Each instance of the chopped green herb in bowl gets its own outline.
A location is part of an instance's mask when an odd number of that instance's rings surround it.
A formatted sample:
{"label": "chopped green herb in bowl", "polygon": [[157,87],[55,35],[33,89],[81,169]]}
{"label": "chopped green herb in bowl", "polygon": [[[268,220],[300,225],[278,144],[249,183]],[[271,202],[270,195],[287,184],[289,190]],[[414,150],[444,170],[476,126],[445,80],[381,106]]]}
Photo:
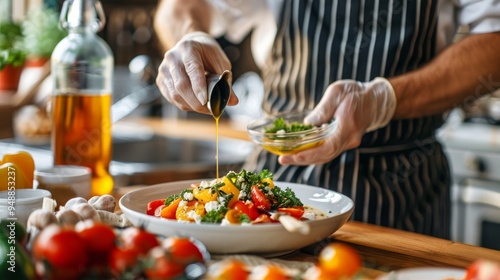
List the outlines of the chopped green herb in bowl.
{"label": "chopped green herb in bowl", "polygon": [[337,122],[333,120],[318,126],[304,123],[304,119],[309,112],[284,113],[269,117],[256,120],[249,124],[248,128],[248,132],[254,142],[271,152],[279,155],[292,154],[321,145],[329,135],[333,132],[336,127]]}

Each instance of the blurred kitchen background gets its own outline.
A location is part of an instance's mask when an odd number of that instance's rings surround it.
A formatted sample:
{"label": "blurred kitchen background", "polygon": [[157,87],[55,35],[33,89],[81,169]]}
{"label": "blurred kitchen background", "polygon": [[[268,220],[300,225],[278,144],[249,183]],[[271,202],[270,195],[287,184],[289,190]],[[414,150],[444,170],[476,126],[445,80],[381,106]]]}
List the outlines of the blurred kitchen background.
{"label": "blurred kitchen background", "polygon": [[[449,120],[439,133],[448,153],[454,179],[453,190],[453,213],[452,236],[454,240],[500,250],[500,243],[497,238],[500,234],[500,96],[500,92],[494,92],[490,95],[477,99],[473,99],[449,113]],[[160,62],[163,55],[152,26],[157,0],[102,0],[108,23],[99,34],[109,45],[113,51],[115,60],[115,79],[113,97],[117,101],[148,84],[153,84],[148,90],[153,92],[157,90],[152,81],[143,75],[132,75],[129,66],[134,59],[142,63],[146,62],[155,69]],[[196,157],[211,148],[213,143],[179,139],[166,139],[156,136],[146,140],[128,140],[124,137],[114,136],[114,149],[122,149],[128,157],[124,158],[122,153],[115,152],[113,167],[117,175],[127,170],[136,175],[133,180],[128,177],[120,182],[124,185],[136,183],[153,184],[151,173],[172,176],[179,173],[178,167],[193,176],[194,169],[201,170],[196,176],[203,176],[207,174],[201,171],[213,170],[212,158]],[[223,38],[218,39],[233,64],[233,74],[235,78],[235,91],[242,101],[236,110],[229,109],[224,117],[232,119],[240,123],[259,114],[258,107],[262,92],[261,82],[258,76],[258,71],[250,55],[250,36],[240,44],[231,44]],[[21,21],[31,7],[45,5],[60,10],[63,0],[0,0],[0,20]],[[156,97],[140,105],[131,115],[147,117],[180,118],[188,119],[207,117],[181,112],[168,104],[156,93]],[[0,149],[14,149],[18,148],[12,124],[12,118],[19,109],[0,105]],[[236,168],[247,156],[249,148],[241,141],[223,143],[222,162],[229,168]],[[38,157],[50,160],[50,152],[48,146],[24,145],[31,148]],[[492,88],[500,82],[492,80],[488,77],[481,77],[481,85],[487,88]],[[237,145],[238,149],[226,149],[232,145]],[[43,91],[45,86],[41,85],[38,91]],[[137,134],[137,128],[133,128],[133,134]],[[158,176],[158,182],[166,178]],[[50,83],[46,86],[50,94]],[[244,129],[243,125],[236,129]]]}
{"label": "blurred kitchen background", "polygon": [[[98,35],[105,40],[112,50],[115,63],[113,82],[113,106],[112,111],[113,121],[117,121],[113,126],[113,159],[110,170],[115,179],[115,186],[147,185],[176,180],[213,177],[215,172],[215,123],[211,116],[185,112],[167,103],[159,93],[155,83],[157,69],[163,57],[163,52],[157,41],[153,28],[153,20],[157,0],[108,0],[101,1],[106,17],[106,24]],[[39,168],[47,167],[52,164],[50,141],[50,122],[48,114],[43,109],[52,92],[53,84],[46,67],[33,67],[25,65],[17,91],[12,93],[0,91],[0,154],[19,149],[28,150],[40,160]],[[241,130],[245,130],[246,126],[240,124],[239,120],[247,121],[260,112],[259,105],[263,90],[261,81],[249,52],[249,38],[237,45],[228,43],[224,38],[217,38],[233,64],[234,87],[243,99],[252,90],[254,99],[232,108],[228,108],[222,118],[227,121],[238,120],[233,123]],[[144,125],[126,121],[126,117],[150,119],[211,120],[214,127],[209,136],[201,135],[203,139],[187,139],[162,135]],[[59,12],[64,2],[63,0],[0,0],[0,22],[5,21],[22,22],[28,20],[31,9],[49,8]],[[219,144],[219,162],[220,172],[239,169],[253,146],[249,141],[222,138]],[[255,103],[249,109],[241,108],[249,102]]]}

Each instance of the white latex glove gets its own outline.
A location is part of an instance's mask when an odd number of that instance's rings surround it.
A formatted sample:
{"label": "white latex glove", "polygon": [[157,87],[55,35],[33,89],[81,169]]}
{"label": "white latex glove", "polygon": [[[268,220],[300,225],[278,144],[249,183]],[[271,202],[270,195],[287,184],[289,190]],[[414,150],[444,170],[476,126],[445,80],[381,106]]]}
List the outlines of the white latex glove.
{"label": "white latex glove", "polygon": [[324,144],[312,149],[304,151],[294,155],[282,156],[279,159],[281,164],[305,165],[326,163],[337,157],[340,153],[349,149],[355,148],[360,145],[362,136],[367,132],[375,130],[388,124],[394,115],[397,103],[395,94],[391,84],[385,78],[377,78],[372,81],[367,83],[363,83],[351,80],[340,80],[330,85],[326,90],[324,95],[319,103],[311,113],[306,117],[305,122],[318,125],[322,123],[326,122],[334,117],[338,120],[338,126],[331,136],[326,140]]}
{"label": "white latex glove", "polygon": [[[161,92],[168,102],[172,103],[182,110],[199,112],[208,114],[209,112],[205,105],[207,102],[207,90],[206,73],[220,74],[225,70],[231,70],[231,63],[218,43],[213,37],[206,33],[202,32],[193,32],[186,35],[171,49],[165,53],[163,61],[159,67],[159,71],[156,82]],[[232,93],[228,105],[234,105],[238,102],[235,95]]]}

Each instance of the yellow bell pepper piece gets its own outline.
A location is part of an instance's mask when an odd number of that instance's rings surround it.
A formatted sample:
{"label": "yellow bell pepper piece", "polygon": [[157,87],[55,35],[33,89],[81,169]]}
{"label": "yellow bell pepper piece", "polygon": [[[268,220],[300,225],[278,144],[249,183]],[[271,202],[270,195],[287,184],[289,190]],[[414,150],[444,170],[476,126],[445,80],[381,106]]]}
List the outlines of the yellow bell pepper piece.
{"label": "yellow bell pepper piece", "polygon": [[241,223],[240,219],[241,215],[242,215],[240,211],[233,209],[229,209],[226,213],[225,217],[227,221],[231,224],[239,224]]}
{"label": "yellow bell pepper piece", "polygon": [[193,215],[188,212],[194,211],[194,214],[199,216],[203,216],[205,213],[205,209],[204,204],[198,202],[194,200],[193,200],[186,203],[182,203],[182,200],[181,202],[177,208],[176,213],[176,220],[195,222],[195,219]]}
{"label": "yellow bell pepper piece", "polygon": [[270,189],[274,188],[274,181],[270,178],[265,178],[260,182],[264,183],[268,183],[269,188],[272,188]]}
{"label": "yellow bell pepper piece", "polygon": [[233,194],[233,196],[228,205],[230,209],[238,200],[239,195],[240,191],[227,177],[223,177],[223,180],[224,186],[221,187],[220,190],[227,194]]}
{"label": "yellow bell pepper piece", "polygon": [[19,167],[13,163],[5,163],[0,166],[0,191],[20,189],[27,188],[27,184],[25,181],[25,177],[23,173]]}
{"label": "yellow bell pepper piece", "polygon": [[212,194],[212,190],[209,188],[203,189],[199,189],[201,188],[197,187],[193,189],[193,196],[200,202],[204,204],[208,203],[210,201],[216,201],[218,196],[216,192],[213,192]]}
{"label": "yellow bell pepper piece", "polygon": [[[35,165],[34,161],[31,155],[27,152],[23,151],[20,151],[15,153],[5,154],[0,162],[0,164],[11,163],[15,164],[19,168],[21,173],[24,180],[25,188],[33,188],[33,183],[34,177]],[[16,188],[22,188],[17,186]],[[17,176],[20,177],[22,176]]]}

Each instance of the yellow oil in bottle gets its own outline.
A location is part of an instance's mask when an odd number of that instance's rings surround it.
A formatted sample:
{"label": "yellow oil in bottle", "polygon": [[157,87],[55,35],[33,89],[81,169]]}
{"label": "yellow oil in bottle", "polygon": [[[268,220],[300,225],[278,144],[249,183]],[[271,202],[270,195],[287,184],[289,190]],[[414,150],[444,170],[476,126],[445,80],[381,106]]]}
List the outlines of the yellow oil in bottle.
{"label": "yellow oil in bottle", "polygon": [[110,110],[110,106],[112,101],[111,94],[86,94],[57,94],[52,97],[53,136],[52,142],[52,146],[54,157],[54,164],[73,165],[86,166],[92,170],[92,187],[91,196],[111,193],[113,188],[113,179],[109,172],[109,166],[111,159],[111,146],[112,140]]}

